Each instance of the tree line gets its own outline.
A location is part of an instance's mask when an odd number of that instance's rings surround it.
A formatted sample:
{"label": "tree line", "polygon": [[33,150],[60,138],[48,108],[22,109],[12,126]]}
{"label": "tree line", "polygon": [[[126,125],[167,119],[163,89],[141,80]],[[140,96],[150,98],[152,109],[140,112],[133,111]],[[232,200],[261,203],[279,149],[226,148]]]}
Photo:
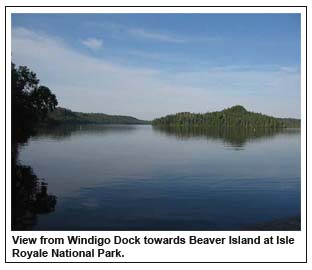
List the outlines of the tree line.
{"label": "tree line", "polygon": [[56,96],[51,91],[48,87],[39,84],[39,80],[36,74],[27,67],[23,66],[16,67],[15,63],[11,63],[11,93],[12,115],[12,140],[18,143],[21,140],[26,139],[30,136],[36,125],[47,117],[47,114],[55,109],[58,103]]}
{"label": "tree line", "polygon": [[285,119],[281,118],[277,118],[259,113],[249,112],[242,105],[237,105],[232,107],[219,111],[201,114],[202,113],[197,113],[183,112],[175,114],[164,116],[166,117],[157,118],[152,121],[152,125],[157,126],[198,126],[215,127],[260,128],[279,128],[292,127],[296,128],[300,127],[300,119],[295,119],[289,118]]}
{"label": "tree line", "polygon": [[116,115],[110,115],[102,113],[89,113],[75,112],[65,108],[59,107],[52,111],[48,114],[45,122],[50,125],[53,124],[149,124],[149,121],[140,120],[136,118],[130,116]]}

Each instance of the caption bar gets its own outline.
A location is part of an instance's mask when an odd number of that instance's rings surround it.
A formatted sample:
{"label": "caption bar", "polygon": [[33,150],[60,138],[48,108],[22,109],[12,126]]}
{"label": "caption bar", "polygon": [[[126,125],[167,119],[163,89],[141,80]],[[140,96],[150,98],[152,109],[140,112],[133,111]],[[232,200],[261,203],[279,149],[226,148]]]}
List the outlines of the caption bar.
{"label": "caption bar", "polygon": [[[100,237],[96,236],[84,237],[79,236],[55,237],[47,237],[43,235],[38,237],[34,237],[12,236],[13,247],[11,251],[11,258],[16,259],[22,259],[31,260],[35,258],[123,258],[128,257],[124,247],[131,246],[171,246],[184,245],[186,249],[190,246],[232,245],[236,246],[241,245],[292,245],[296,243],[294,237],[276,235],[265,237],[261,236],[253,237],[229,236],[225,237],[200,237],[193,235],[186,237],[179,236],[173,237],[159,237],[139,236],[125,237],[117,235],[110,237]],[[38,248],[39,245],[43,247]]]}

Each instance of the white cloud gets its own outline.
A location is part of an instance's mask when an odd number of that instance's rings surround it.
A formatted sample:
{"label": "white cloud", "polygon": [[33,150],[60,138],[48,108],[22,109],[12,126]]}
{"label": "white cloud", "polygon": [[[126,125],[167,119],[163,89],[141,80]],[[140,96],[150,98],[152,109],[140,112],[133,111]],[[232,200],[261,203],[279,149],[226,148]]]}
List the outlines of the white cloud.
{"label": "white cloud", "polygon": [[297,71],[291,73],[282,69],[266,70],[248,68],[228,67],[204,70],[197,72],[167,72],[143,67],[139,68],[133,68],[127,63],[123,65],[113,63],[99,58],[95,58],[81,53],[69,47],[60,39],[23,28],[12,28],[12,59],[18,65],[26,65],[36,72],[42,84],[46,85],[57,95],[60,105],[77,111],[130,115],[143,119],[152,119],[170,113],[184,111],[203,112],[217,110],[237,104],[242,104],[248,109],[278,116],[285,116],[300,117],[300,75]]}
{"label": "white cloud", "polygon": [[137,38],[149,39],[155,41],[165,42],[174,43],[184,43],[188,41],[187,39],[168,34],[155,32],[148,31],[143,29],[134,28],[130,28],[127,30],[130,35]]}
{"label": "white cloud", "polygon": [[106,30],[110,31],[115,34],[115,36],[119,38],[122,36],[126,36],[131,37],[137,39],[141,39],[154,41],[158,42],[177,43],[185,43],[190,41],[191,40],[185,37],[182,37],[172,33],[164,32],[153,31],[142,28],[126,26],[126,25],[119,24],[108,22],[103,22],[103,21],[100,23],[96,23],[88,22],[87,25],[94,27],[100,27]]}
{"label": "white cloud", "polygon": [[89,39],[82,40],[82,44],[89,48],[93,50],[97,50],[102,48],[103,42],[102,40],[94,38],[87,38]]}

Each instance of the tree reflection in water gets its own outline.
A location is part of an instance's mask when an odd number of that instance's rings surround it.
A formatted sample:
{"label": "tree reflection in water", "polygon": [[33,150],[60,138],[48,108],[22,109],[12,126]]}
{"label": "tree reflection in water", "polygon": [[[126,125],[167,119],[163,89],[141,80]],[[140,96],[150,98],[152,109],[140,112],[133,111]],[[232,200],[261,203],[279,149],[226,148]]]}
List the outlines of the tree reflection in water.
{"label": "tree reflection in water", "polygon": [[39,85],[39,80],[34,72],[25,66],[16,67],[14,63],[11,64],[11,114],[11,159],[11,223],[12,230],[31,230],[36,223],[37,215],[54,211],[56,203],[56,197],[47,193],[47,184],[36,176],[31,167],[20,164],[18,160],[18,151],[20,145],[27,142],[30,137],[35,133],[34,128],[46,118],[47,114],[55,109],[58,103],[56,97],[47,86]]}
{"label": "tree reflection in water", "polygon": [[224,127],[187,126],[153,126],[153,129],[157,132],[165,134],[169,136],[174,136],[179,139],[184,140],[199,137],[204,137],[210,140],[222,140],[225,145],[229,145],[234,148],[239,149],[243,147],[248,141],[252,141],[264,139],[275,136],[282,133],[290,135],[300,133],[300,129],[292,128],[294,129],[276,128],[246,128]]}
{"label": "tree reflection in water", "polygon": [[47,191],[47,184],[36,176],[30,166],[26,166],[14,164],[12,167],[12,230],[31,230],[36,223],[37,215],[52,212],[55,210],[56,200],[56,196],[49,195]]}
{"label": "tree reflection in water", "polygon": [[[38,214],[44,214],[54,212],[57,200],[56,196],[48,194],[48,189],[47,184],[43,179],[39,179],[33,171],[32,167],[23,165],[19,163],[17,158],[18,154],[18,148],[20,143],[12,143],[12,159],[11,198],[11,226],[12,230],[32,230],[36,224]],[[19,137],[19,141],[24,143],[28,140],[27,136],[23,138]]]}

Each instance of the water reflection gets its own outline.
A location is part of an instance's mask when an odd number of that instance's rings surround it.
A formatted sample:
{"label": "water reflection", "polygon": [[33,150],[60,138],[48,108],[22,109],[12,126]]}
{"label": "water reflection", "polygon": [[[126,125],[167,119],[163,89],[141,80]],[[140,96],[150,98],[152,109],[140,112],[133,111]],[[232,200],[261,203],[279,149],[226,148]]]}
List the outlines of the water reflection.
{"label": "water reflection", "polygon": [[43,180],[38,178],[34,173],[32,167],[17,164],[13,164],[12,169],[12,230],[31,230],[36,223],[38,213],[39,214],[43,214],[53,212],[55,209],[56,201],[56,196],[48,194],[47,185]]}
{"label": "water reflection", "polygon": [[35,137],[39,139],[43,138],[47,138],[55,140],[61,140],[68,139],[73,136],[88,135],[88,134],[97,135],[105,135],[113,133],[117,133],[122,132],[123,134],[127,133],[132,132],[137,129],[138,126],[132,125],[113,125],[105,124],[107,125],[95,124],[91,124],[77,125],[65,124],[67,125],[62,125],[42,127],[37,129],[36,132]]}
{"label": "water reflection", "polygon": [[[33,170],[25,169],[23,178],[33,178],[34,186],[31,180],[26,181],[30,186],[28,191],[16,184],[19,188],[15,194],[17,200],[15,210],[19,217],[15,223],[24,225],[20,227],[43,231],[50,230],[241,230],[253,225],[300,216],[300,130],[261,130],[248,131],[244,130],[162,129],[145,126],[77,125],[75,126],[58,126],[51,129],[40,129],[20,150],[19,158],[22,164],[32,165]],[[48,194],[46,187],[40,183],[42,177],[49,183],[49,192],[57,196],[57,208],[55,212],[56,198]],[[244,151],[231,151],[223,145],[236,146]],[[22,171],[19,167],[14,171]],[[31,219],[27,219],[30,211]],[[272,226],[268,230],[276,230]]]}
{"label": "water reflection", "polygon": [[300,133],[300,129],[284,129],[262,128],[244,128],[222,127],[214,127],[216,128],[208,127],[174,126],[153,126],[153,129],[157,132],[165,134],[169,136],[173,136],[179,139],[184,140],[195,138],[206,138],[209,140],[222,140],[225,145],[228,145],[236,149],[240,149],[248,142],[253,141],[262,140],[274,137],[280,134],[294,135],[298,135]]}
{"label": "water reflection", "polygon": [[34,172],[32,167],[23,165],[18,159],[21,146],[27,144],[31,135],[33,136],[37,133],[33,132],[24,133],[13,131],[11,151],[12,156],[11,161],[11,230],[32,230],[37,222],[37,215],[49,213],[55,211],[56,201],[57,203],[57,197],[48,193],[48,184],[42,179],[38,178]]}

